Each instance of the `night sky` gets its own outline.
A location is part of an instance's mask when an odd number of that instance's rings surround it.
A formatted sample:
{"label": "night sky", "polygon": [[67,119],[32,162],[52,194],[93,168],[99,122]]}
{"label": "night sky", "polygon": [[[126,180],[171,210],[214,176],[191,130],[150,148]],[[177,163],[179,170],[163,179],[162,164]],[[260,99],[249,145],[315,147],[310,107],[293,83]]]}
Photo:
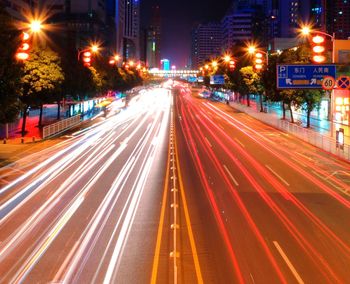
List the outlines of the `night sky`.
{"label": "night sky", "polygon": [[191,39],[191,30],[194,24],[208,21],[219,20],[224,15],[231,4],[233,0],[150,0],[143,0],[142,9],[142,25],[146,26],[150,19],[151,7],[157,3],[159,4],[161,10],[162,24],[162,29],[161,54],[162,58],[166,58],[170,59],[172,65],[174,64],[179,67],[183,67],[187,64],[190,55]]}

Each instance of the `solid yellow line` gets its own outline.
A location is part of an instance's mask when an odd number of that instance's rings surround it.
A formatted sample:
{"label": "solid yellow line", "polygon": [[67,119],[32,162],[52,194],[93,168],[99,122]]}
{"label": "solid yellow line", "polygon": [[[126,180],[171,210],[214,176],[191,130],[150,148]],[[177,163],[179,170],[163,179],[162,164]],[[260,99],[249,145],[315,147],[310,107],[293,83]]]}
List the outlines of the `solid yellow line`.
{"label": "solid yellow line", "polygon": [[169,161],[170,153],[170,147],[169,145],[168,153],[167,166],[165,182],[163,196],[162,200],[162,204],[160,218],[158,230],[157,237],[155,252],[152,269],[151,284],[155,284],[157,281],[157,275],[158,271],[159,261],[161,242],[163,232],[163,228],[165,215],[166,203],[167,199],[168,187],[169,179],[169,175],[170,165],[169,167],[170,159]]}
{"label": "solid yellow line", "polygon": [[184,211],[186,222],[186,224],[189,236],[190,244],[192,250],[196,273],[197,279],[200,284],[204,283],[199,262],[198,255],[194,239],[193,231],[192,230],[188,207],[186,199],[182,177],[179,160],[178,155],[177,147],[176,138],[174,140],[176,157],[176,161],[178,172],[179,177],[180,191],[184,207]]}

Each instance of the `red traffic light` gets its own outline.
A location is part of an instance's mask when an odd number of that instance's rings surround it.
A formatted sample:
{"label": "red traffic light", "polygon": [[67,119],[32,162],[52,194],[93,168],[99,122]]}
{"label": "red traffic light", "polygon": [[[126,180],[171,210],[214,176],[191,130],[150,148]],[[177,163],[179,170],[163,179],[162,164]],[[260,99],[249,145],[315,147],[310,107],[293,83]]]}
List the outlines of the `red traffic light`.
{"label": "red traffic light", "polygon": [[17,49],[16,58],[18,60],[24,61],[28,59],[29,58],[30,44],[29,45],[30,36],[28,33],[24,32],[23,32],[21,36],[21,44],[19,48]]}
{"label": "red traffic light", "polygon": [[312,42],[315,44],[320,44],[325,42],[325,37],[318,35],[312,37]]}
{"label": "red traffic light", "polygon": [[84,66],[88,67],[91,66],[91,59],[92,53],[90,51],[86,51],[84,52],[83,53],[83,58]]}
{"label": "red traffic light", "polygon": [[313,53],[312,60],[316,63],[322,63],[326,61],[326,57],[324,53],[326,52],[326,49],[324,45],[326,42],[325,36],[320,35],[316,35],[312,37],[312,49]]}
{"label": "red traffic light", "polygon": [[260,71],[263,67],[264,60],[263,59],[263,53],[259,52],[258,51],[255,55],[255,66],[254,66],[256,70]]}

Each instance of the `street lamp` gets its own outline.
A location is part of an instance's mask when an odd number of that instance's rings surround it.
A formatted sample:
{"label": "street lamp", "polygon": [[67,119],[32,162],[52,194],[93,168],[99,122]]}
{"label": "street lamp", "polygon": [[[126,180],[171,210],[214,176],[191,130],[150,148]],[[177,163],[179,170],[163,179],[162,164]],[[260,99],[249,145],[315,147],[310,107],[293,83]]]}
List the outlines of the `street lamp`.
{"label": "street lamp", "polygon": [[334,33],[331,35],[325,32],[317,30],[313,30],[308,26],[305,26],[301,27],[301,34],[304,36],[308,36],[314,33],[315,34],[323,35],[328,37],[331,39],[332,43],[332,63],[335,63],[335,33]]}
{"label": "street lamp", "polygon": [[42,28],[42,24],[40,20],[33,20],[29,25],[31,32],[36,33],[40,32]]}
{"label": "street lamp", "polygon": [[225,63],[230,63],[230,62],[232,59],[230,55],[224,55],[223,59]]}
{"label": "street lamp", "polygon": [[266,66],[268,67],[269,62],[268,53],[268,52],[263,51],[259,49],[253,45],[249,45],[247,49],[248,53],[252,55],[255,55],[256,59],[256,62],[258,66],[257,70],[258,69],[262,69],[262,65],[263,61],[262,59],[263,55],[264,54],[266,58]]}
{"label": "street lamp", "polygon": [[[331,35],[325,32],[317,30],[313,30],[309,27],[307,26],[305,26],[301,28],[301,34],[305,36],[308,36],[312,34],[313,33],[320,35],[323,35],[330,38],[332,42],[332,63],[335,63],[335,33],[334,33]],[[333,99],[334,95],[332,95],[333,91],[328,95],[330,96],[331,112],[330,119],[331,133],[331,137],[333,137],[334,128],[333,121],[333,111],[334,106]]]}
{"label": "street lamp", "polygon": [[215,68],[218,66],[218,62],[214,60],[215,61],[211,61],[213,62],[211,63],[214,69]]}
{"label": "street lamp", "polygon": [[91,45],[91,46],[87,48],[82,50],[78,50],[78,53],[77,58],[79,62],[80,59],[80,55],[85,52],[88,52],[97,53],[99,49],[99,46],[95,44]]}
{"label": "street lamp", "polygon": [[256,50],[256,47],[251,45],[249,46],[248,47],[248,53],[251,54],[255,54]]}

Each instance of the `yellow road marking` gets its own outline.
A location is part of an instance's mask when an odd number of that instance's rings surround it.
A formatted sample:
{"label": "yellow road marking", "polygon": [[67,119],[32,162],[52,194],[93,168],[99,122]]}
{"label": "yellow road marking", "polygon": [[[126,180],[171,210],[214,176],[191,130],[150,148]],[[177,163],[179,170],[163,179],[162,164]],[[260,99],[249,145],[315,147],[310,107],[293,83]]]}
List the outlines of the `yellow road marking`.
{"label": "yellow road marking", "polygon": [[167,165],[165,182],[163,195],[162,202],[161,212],[158,230],[157,237],[155,252],[152,269],[151,284],[153,284],[157,283],[157,277],[158,271],[159,261],[161,242],[163,232],[163,228],[165,215],[165,211],[167,198],[169,179],[169,174],[170,166],[169,168],[170,160],[169,161],[170,153],[170,146],[169,144],[168,154]]}
{"label": "yellow road marking", "polygon": [[180,188],[181,197],[183,202],[184,211],[186,222],[187,229],[188,231],[191,248],[192,250],[195,267],[198,283],[200,283],[201,284],[205,282],[203,280],[199,262],[198,255],[195,243],[190,219],[189,214],[186,198],[184,188],[180,166],[178,155],[176,139],[174,139],[176,158],[177,167],[178,171]]}

